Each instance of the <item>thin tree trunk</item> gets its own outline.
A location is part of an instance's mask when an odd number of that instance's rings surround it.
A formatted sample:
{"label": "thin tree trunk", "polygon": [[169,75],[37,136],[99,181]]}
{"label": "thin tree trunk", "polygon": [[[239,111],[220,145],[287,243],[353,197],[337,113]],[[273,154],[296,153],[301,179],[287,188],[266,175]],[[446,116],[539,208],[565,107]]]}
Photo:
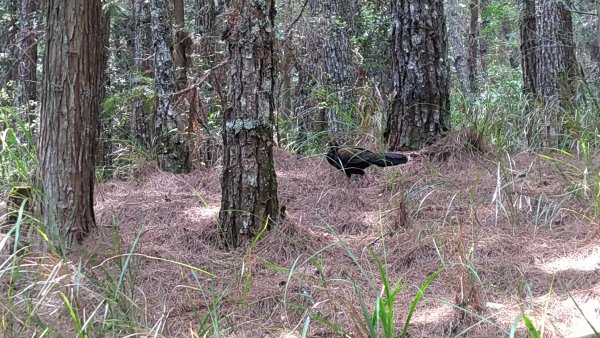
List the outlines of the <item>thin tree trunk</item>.
{"label": "thin tree trunk", "polygon": [[196,0],[196,11],[197,15],[195,19],[195,24],[196,32],[200,38],[200,43],[197,44],[198,48],[199,49],[195,52],[201,56],[201,68],[206,69],[210,68],[214,65],[216,48],[219,36],[216,31],[216,18],[217,14],[214,0]]}
{"label": "thin tree trunk", "polygon": [[459,12],[458,5],[455,0],[451,0],[447,2],[449,7],[448,12],[449,13],[448,20],[448,40],[454,59],[454,66],[460,87],[463,93],[471,104],[473,100],[469,82],[469,74],[467,56],[463,31],[463,24],[461,21],[461,16]]}
{"label": "thin tree trunk", "polygon": [[[297,121],[298,128],[296,138],[296,148],[299,153],[303,153],[307,149],[311,139],[311,134],[319,134],[323,131],[327,130],[327,126],[323,110],[319,108],[319,104],[315,96],[314,90],[320,86],[316,78],[316,73],[320,71],[314,68],[318,63],[317,53],[306,52],[304,57],[300,60],[296,66],[298,73],[298,82],[295,87],[294,102],[294,116]],[[309,46],[314,46],[310,41],[305,41],[305,45],[299,48],[304,51],[315,50]],[[310,40],[309,36],[306,40]]]}
{"label": "thin tree trunk", "polygon": [[536,88],[535,84],[536,80],[537,54],[536,20],[535,5],[535,0],[518,0],[520,9],[520,45],[522,70],[523,88],[523,93],[533,95],[536,93]]}
{"label": "thin tree trunk", "polygon": [[6,10],[7,14],[7,18],[5,26],[0,28],[0,40],[2,43],[0,50],[7,51],[9,56],[10,57],[0,59],[2,63],[0,69],[7,72],[2,74],[2,78],[0,78],[0,89],[4,89],[12,81],[17,80],[18,76],[18,63],[19,55],[17,45],[18,45],[17,41],[19,32],[18,25],[18,0],[10,0]]}
{"label": "thin tree trunk", "polygon": [[[596,27],[597,33],[596,31],[597,37],[596,35],[598,50],[597,48],[598,52],[596,56],[596,61],[598,72],[600,72],[600,2],[598,2],[596,6],[596,13],[597,17],[596,22]],[[600,92],[600,75],[597,76],[596,85],[597,88]]]}
{"label": "thin tree trunk", "polygon": [[[479,49],[479,57],[478,61],[479,65],[479,77],[485,81],[487,78],[487,61],[489,45],[489,41],[480,35],[478,39]],[[487,11],[490,4],[491,0],[480,0],[479,7],[479,14],[481,18],[480,23],[479,32],[483,31],[489,24],[491,22],[488,18]]]}
{"label": "thin tree trunk", "polygon": [[[151,76],[151,33],[150,29],[151,21],[149,5],[145,0],[133,0],[132,9],[134,32],[134,62],[136,73],[135,77],[146,77]],[[132,113],[130,121],[130,131],[133,137],[140,142],[145,143],[149,143],[149,125],[147,115],[144,110],[144,98],[137,98],[133,103]],[[136,85],[140,85],[143,81],[139,81]]]}
{"label": "thin tree trunk", "polygon": [[228,42],[228,48],[230,56],[228,106],[224,113],[223,142],[224,147],[221,208],[219,216],[219,235],[224,246],[231,249],[237,246],[241,239],[240,235],[247,236],[256,235],[265,225],[277,220],[279,211],[277,193],[277,182],[273,162],[272,139],[274,118],[273,114],[274,104],[273,95],[274,83],[273,38],[275,9],[273,0],[262,2],[234,0],[231,7],[232,16],[238,19],[234,22],[230,22]]}
{"label": "thin tree trunk", "polygon": [[292,105],[291,100],[291,81],[292,77],[291,70],[292,72],[293,61],[292,48],[290,39],[286,39],[283,43],[283,48],[281,65],[281,75],[282,79],[281,86],[281,105],[280,112],[283,117],[288,118],[291,116]]}
{"label": "thin tree trunk", "polygon": [[469,86],[470,100],[472,103],[477,94],[478,89],[477,82],[477,69],[479,46],[479,16],[480,5],[479,0],[470,0],[469,6],[470,18],[468,41],[468,58],[467,58]]}
{"label": "thin tree trunk", "polygon": [[37,94],[36,90],[37,78],[36,74],[37,60],[37,42],[35,21],[37,6],[37,0],[21,0],[19,8],[19,47],[20,55],[18,61],[18,77],[16,101],[17,105],[26,108],[27,121],[32,123],[33,115],[28,106],[28,101],[35,101]]}
{"label": "thin tree trunk", "polygon": [[157,94],[156,114],[154,127],[157,145],[158,157],[158,164],[161,170],[178,173],[184,172],[188,170],[187,166],[188,150],[181,132],[178,127],[181,123],[173,105],[173,96],[176,87],[173,61],[169,44],[172,38],[169,24],[166,0],[151,0],[150,4],[151,8],[152,28],[154,45],[155,73],[155,82]]}
{"label": "thin tree trunk", "polygon": [[174,29],[175,27],[174,42],[173,57],[175,69],[177,89],[180,90],[187,87],[187,63],[188,65],[187,55],[191,46],[189,33],[185,29],[185,24],[184,5],[183,0],[174,0]]}
{"label": "thin tree trunk", "polygon": [[37,201],[40,208],[40,219],[47,229],[47,233],[55,247],[64,253],[75,241],[79,242],[96,226],[93,209],[94,176],[94,160],[98,127],[100,98],[102,94],[102,70],[104,63],[104,50],[102,46],[101,6],[99,1],[76,0],[72,1],[48,0],[47,7],[46,34],[46,49],[44,61],[44,72],[41,105],[41,125],[38,149],[39,169],[42,197]]}
{"label": "thin tree trunk", "polygon": [[[286,32],[287,35],[282,42],[281,47],[281,83],[279,95],[281,99],[279,106],[279,111],[280,115],[287,120],[292,116],[292,72],[291,74],[294,64],[294,58],[292,53],[293,49],[292,42],[292,36],[291,32]],[[292,13],[292,1],[286,1],[285,12]],[[290,27],[292,20],[286,20],[286,27]],[[280,138],[279,131],[277,129],[278,143],[281,147],[279,136]]]}

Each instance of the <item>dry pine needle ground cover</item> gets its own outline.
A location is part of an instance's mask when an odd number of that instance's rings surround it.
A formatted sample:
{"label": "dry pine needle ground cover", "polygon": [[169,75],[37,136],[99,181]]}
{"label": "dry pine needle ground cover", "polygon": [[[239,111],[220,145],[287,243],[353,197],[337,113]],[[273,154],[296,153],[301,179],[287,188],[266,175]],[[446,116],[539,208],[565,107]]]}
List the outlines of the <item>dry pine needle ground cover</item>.
{"label": "dry pine needle ground cover", "polygon": [[[507,336],[516,317],[523,311],[547,337],[576,337],[593,333],[586,319],[600,329],[600,249],[597,220],[581,216],[592,214],[589,201],[579,187],[582,162],[560,153],[550,155],[566,163],[554,161],[530,152],[509,156],[477,155],[463,148],[456,134],[430,148],[410,155],[410,163],[397,167],[368,169],[373,183],[363,181],[345,182],[345,177],[320,158],[301,158],[276,148],[275,153],[280,202],[287,207],[285,220],[255,243],[228,253],[217,246],[215,223],[220,204],[220,167],[200,169],[182,176],[153,171],[136,181],[111,181],[98,186],[95,207],[99,228],[72,258],[88,276],[99,275],[102,270],[119,275],[116,253],[126,254],[135,245],[123,286],[143,314],[139,332],[155,330],[167,337],[188,337],[210,311],[218,315],[221,334],[227,337],[297,337],[308,315],[313,317],[307,336],[315,337],[337,336],[329,326],[319,322],[318,317],[338,326],[353,337],[364,336],[366,326],[360,310],[360,298],[372,309],[383,284],[371,253],[382,259],[392,282],[401,278],[404,287],[395,301],[396,331],[400,332],[413,298],[427,277],[443,266],[444,270],[430,285],[415,312],[409,329],[410,337],[449,337],[461,334],[468,337],[492,337]],[[80,306],[89,316],[103,299],[92,284],[83,291]],[[524,325],[519,323],[517,336],[527,335]],[[189,267],[193,266],[213,273],[213,277]]]}

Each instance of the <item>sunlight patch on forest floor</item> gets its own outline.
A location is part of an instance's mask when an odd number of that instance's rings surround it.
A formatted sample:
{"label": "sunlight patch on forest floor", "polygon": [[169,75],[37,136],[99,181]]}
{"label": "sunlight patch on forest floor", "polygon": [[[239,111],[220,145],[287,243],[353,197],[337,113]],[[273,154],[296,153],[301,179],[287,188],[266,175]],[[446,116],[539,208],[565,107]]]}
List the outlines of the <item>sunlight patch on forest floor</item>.
{"label": "sunlight patch on forest floor", "polygon": [[595,245],[590,248],[583,248],[567,254],[568,256],[559,257],[539,265],[541,269],[548,273],[556,273],[570,270],[585,271],[600,271],[600,245]]}

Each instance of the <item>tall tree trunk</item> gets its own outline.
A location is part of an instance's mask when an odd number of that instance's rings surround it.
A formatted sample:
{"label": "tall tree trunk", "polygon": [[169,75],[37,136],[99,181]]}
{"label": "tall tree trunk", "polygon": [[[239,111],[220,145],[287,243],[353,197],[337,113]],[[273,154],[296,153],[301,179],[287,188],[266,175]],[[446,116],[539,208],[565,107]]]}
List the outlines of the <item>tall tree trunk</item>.
{"label": "tall tree trunk", "polygon": [[0,69],[6,72],[1,74],[0,83],[0,89],[6,88],[8,84],[18,78],[18,64],[17,60],[19,59],[17,43],[19,29],[18,28],[18,9],[19,5],[17,0],[7,0],[8,5],[6,10],[8,18],[4,21],[7,23],[0,28],[0,50],[7,51],[9,57],[5,58],[0,58]]}
{"label": "tall tree trunk", "polygon": [[535,83],[536,81],[537,53],[536,22],[535,4],[535,0],[518,0],[520,11],[520,45],[522,72],[523,90],[525,94],[535,95],[536,91]]}
{"label": "tall tree trunk", "polygon": [[227,26],[227,20],[224,20],[224,14],[228,6],[228,2],[221,0],[196,0],[196,9],[197,15],[195,19],[195,27],[196,32],[200,37],[200,43],[196,44],[198,49],[197,52],[200,56],[201,62],[200,68],[205,69],[209,69],[221,61],[224,57],[225,45],[222,39],[223,33]]}
{"label": "tall tree trunk", "polygon": [[174,108],[173,95],[175,91],[175,72],[169,43],[172,39],[168,17],[167,0],[151,0],[152,31],[154,44],[155,74],[155,81],[157,96],[155,128],[158,156],[158,164],[161,170],[178,173],[184,172],[188,170],[187,166],[188,150],[181,132],[178,127],[182,122]]}
{"label": "tall tree trunk", "polygon": [[223,108],[227,106],[226,98],[221,89],[222,84],[227,82],[226,75],[227,67],[213,68],[222,62],[226,57],[226,43],[221,38],[227,25],[226,20],[225,8],[226,4],[223,0],[195,0],[195,33],[194,53],[197,57],[193,58],[196,62],[193,67],[200,70],[211,70],[211,76],[195,91],[190,103],[189,131],[198,137],[191,138],[189,144],[194,151],[195,158],[203,158],[211,162],[216,156],[213,150],[217,147],[210,146],[218,142],[210,132],[210,128],[206,128],[209,116],[221,116]]}
{"label": "tall tree trunk", "polygon": [[196,11],[195,26],[196,32],[199,36],[201,42],[197,44],[198,48],[197,52],[201,57],[201,68],[206,69],[212,67],[215,60],[215,56],[216,46],[218,42],[219,35],[216,31],[216,16],[218,15],[214,0],[196,0]]}
{"label": "tall tree trunk", "polygon": [[263,2],[243,0],[233,0],[231,7],[231,17],[237,19],[230,22],[229,35],[227,42],[231,61],[228,76],[229,81],[228,106],[224,113],[223,138],[224,147],[221,208],[219,216],[219,233],[222,243],[228,248],[234,248],[240,243],[240,235],[256,235],[268,221],[269,225],[278,218],[277,182],[273,162],[272,139],[274,118],[273,114],[274,104],[273,95],[274,83],[273,38],[275,9],[273,0]]}
{"label": "tall tree trunk", "polygon": [[[95,165],[112,166],[112,159],[111,155],[113,151],[113,143],[111,140],[113,139],[111,121],[104,119],[100,119],[99,130],[99,136],[97,140],[98,144],[96,154]],[[102,29],[100,40],[102,41],[102,47],[107,55],[104,59],[102,67],[102,82],[103,84],[100,91],[99,101],[103,102],[106,96],[107,92],[108,77],[106,73],[109,58],[108,55],[110,48],[110,32],[111,20],[110,11],[103,11],[100,25]]]}
{"label": "tall tree trunk", "polygon": [[280,96],[281,94],[281,106],[280,111],[281,115],[288,119],[291,115],[292,106],[291,99],[291,91],[292,87],[291,85],[293,60],[291,40],[292,39],[288,38],[283,41],[282,49],[281,68],[281,75],[282,79]]}
{"label": "tall tree trunk", "polygon": [[176,82],[178,91],[187,87],[187,55],[191,46],[189,33],[185,29],[185,17],[184,4],[183,0],[173,0],[174,4],[174,29],[175,27],[173,56],[175,68]]}
{"label": "tall tree trunk", "polygon": [[319,83],[316,78],[318,70],[314,69],[318,62],[317,53],[308,52],[316,48],[311,42],[310,37],[307,37],[300,48],[304,57],[300,60],[296,66],[298,73],[298,82],[295,87],[294,102],[294,117],[296,118],[298,127],[296,138],[296,145],[298,153],[302,153],[307,149],[311,139],[311,134],[319,134],[327,129],[326,118],[325,120],[324,110],[319,107],[319,102],[316,97],[314,90],[319,88]]}
{"label": "tall tree trunk", "polygon": [[[281,99],[277,103],[279,115],[275,119],[279,119],[280,116],[287,120],[292,116],[292,71],[294,64],[292,37],[292,23],[294,19],[289,18],[283,22],[284,26],[289,28],[281,42],[280,47],[279,59],[281,66],[280,70],[281,78],[279,86],[279,91],[278,95]],[[287,0],[282,10],[286,13],[293,13],[292,0]],[[279,130],[279,122],[276,121],[277,144],[281,147],[281,142]]]}
{"label": "tall tree trunk", "polygon": [[449,128],[449,76],[447,60],[447,45],[446,26],[443,5],[443,0],[431,0],[423,1],[416,5],[410,0],[393,0],[392,5],[392,36],[391,47],[393,86],[395,92],[385,134],[389,149],[396,150],[420,149],[440,138]]}
{"label": "tall tree trunk", "polygon": [[[595,58],[598,70],[600,73],[600,3],[599,1],[596,5],[596,16],[597,14],[596,23],[596,43],[598,47],[598,52],[595,56]],[[600,92],[600,75],[597,75],[596,84],[597,90],[599,90]]]}
{"label": "tall tree trunk", "polygon": [[473,100],[469,82],[469,69],[467,53],[463,31],[464,31],[462,20],[459,10],[459,6],[456,0],[450,0],[448,3],[448,43],[454,59],[454,66],[459,84],[462,91],[471,104]]}
{"label": "tall tree trunk", "polygon": [[560,114],[561,108],[565,109],[572,106],[573,88],[573,81],[576,76],[576,63],[573,38],[573,31],[571,15],[564,2],[552,0],[539,0],[537,26],[538,48],[537,78],[536,87],[547,111],[546,118],[546,131],[545,140],[547,146],[558,146],[560,141],[561,127],[561,119]]}
{"label": "tall tree trunk", "polygon": [[[479,35],[478,39],[479,49],[479,57],[478,61],[479,69],[479,77],[485,81],[487,78],[487,60],[489,48],[489,41],[483,36]],[[479,7],[479,15],[481,18],[480,23],[479,32],[484,31],[486,27],[490,24],[489,14],[487,13],[491,0],[480,0]]]}
{"label": "tall tree trunk", "polygon": [[48,0],[47,7],[46,34],[46,45],[42,96],[41,103],[41,132],[38,148],[39,169],[42,197],[37,201],[40,208],[40,219],[47,228],[47,233],[56,248],[63,252],[72,246],[73,241],[80,241],[96,226],[93,212],[94,170],[94,159],[99,116],[99,106],[102,93],[102,70],[104,63],[104,50],[102,46],[101,7],[99,1],[81,0],[66,1],[58,0]]}
{"label": "tall tree trunk", "polygon": [[37,43],[35,21],[37,6],[37,0],[21,0],[19,8],[19,49],[20,53],[18,61],[18,76],[16,102],[18,106],[26,106],[27,121],[31,122],[33,118],[32,113],[27,105],[29,101],[36,101],[36,90],[37,78],[36,74],[37,60]]}
{"label": "tall tree trunk", "polygon": [[[148,77],[151,76],[151,62],[149,59],[151,55],[151,33],[150,28],[151,22],[149,4],[144,0],[133,0],[132,8],[132,12],[134,31],[134,63],[136,72],[135,76],[140,78],[137,85],[141,85],[143,81],[141,77]],[[144,110],[144,98],[139,98],[134,100],[130,124],[130,132],[135,139],[143,143],[149,143],[149,125],[147,115]]]}
{"label": "tall tree trunk", "polygon": [[313,14],[317,19],[312,27],[316,34],[319,46],[316,50],[320,52],[322,84],[326,93],[332,97],[334,102],[327,102],[327,108],[324,112],[327,129],[331,132],[335,133],[344,129],[349,129],[345,125],[353,116],[353,91],[354,79],[351,44],[350,40],[353,34],[356,14],[355,1],[351,0],[331,0],[327,1],[313,0],[310,4]]}
{"label": "tall tree trunk", "polygon": [[479,16],[480,4],[479,0],[470,0],[469,6],[470,18],[468,40],[468,56],[467,60],[469,85],[469,97],[471,102],[473,102],[474,98],[477,94],[477,67],[478,59],[480,31],[479,22]]}

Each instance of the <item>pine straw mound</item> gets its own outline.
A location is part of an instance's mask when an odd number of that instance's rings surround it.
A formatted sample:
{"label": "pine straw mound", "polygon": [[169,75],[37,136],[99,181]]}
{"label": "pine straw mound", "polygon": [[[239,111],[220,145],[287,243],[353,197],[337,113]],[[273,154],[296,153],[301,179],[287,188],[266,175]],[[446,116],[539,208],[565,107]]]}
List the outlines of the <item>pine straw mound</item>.
{"label": "pine straw mound", "polygon": [[[154,172],[139,182],[111,182],[100,185],[97,195],[96,215],[100,230],[81,248],[96,260],[87,264],[89,272],[98,271],[98,261],[106,268],[114,269],[115,244],[111,240],[111,230],[117,227],[123,254],[129,251],[141,229],[135,253],[143,255],[132,258],[136,302],[147,314],[149,324],[164,322],[164,336],[189,336],[190,328],[198,328],[197,316],[204,317],[212,307],[211,298],[224,293],[218,308],[221,327],[228,337],[276,337],[300,331],[307,315],[319,315],[357,337],[367,328],[361,316],[360,297],[372,308],[383,284],[370,251],[383,260],[392,281],[402,278],[405,289],[398,295],[395,312],[399,331],[404,322],[412,299],[428,276],[444,265],[445,270],[430,286],[411,321],[410,335],[430,337],[452,336],[466,330],[469,337],[490,337],[506,335],[521,308],[539,325],[546,309],[546,337],[556,337],[580,334],[590,330],[569,297],[569,292],[592,321],[599,319],[600,304],[599,245],[589,237],[597,227],[570,210],[585,212],[585,205],[565,191],[570,185],[563,177],[577,177],[575,171],[559,176],[555,165],[534,154],[524,153],[501,163],[464,147],[462,141],[447,143],[412,154],[408,164],[398,167],[369,169],[373,182],[350,182],[321,158],[298,158],[282,150],[275,151],[280,201],[286,208],[287,219],[253,246],[247,245],[233,252],[222,251],[217,244],[216,219],[220,204],[220,166],[183,175]],[[331,328],[312,320],[309,333],[313,337],[333,336]],[[184,263],[212,272],[215,278],[172,262]],[[458,310],[450,304],[457,304],[470,312]],[[444,154],[430,162],[433,153]],[[518,332],[526,334],[521,324]]]}

